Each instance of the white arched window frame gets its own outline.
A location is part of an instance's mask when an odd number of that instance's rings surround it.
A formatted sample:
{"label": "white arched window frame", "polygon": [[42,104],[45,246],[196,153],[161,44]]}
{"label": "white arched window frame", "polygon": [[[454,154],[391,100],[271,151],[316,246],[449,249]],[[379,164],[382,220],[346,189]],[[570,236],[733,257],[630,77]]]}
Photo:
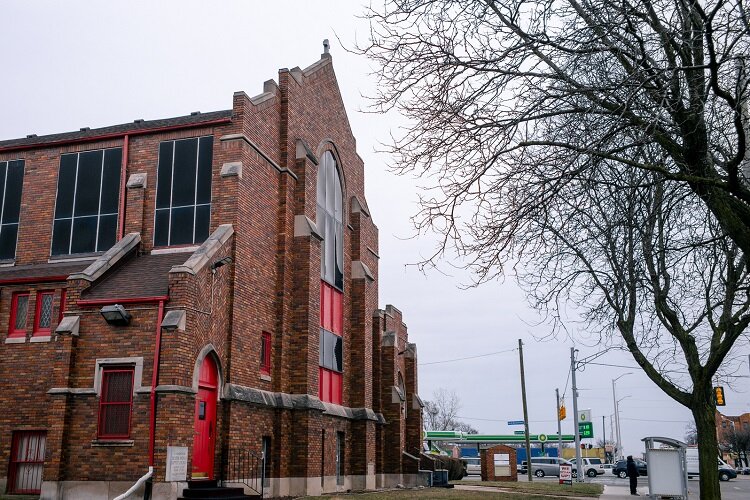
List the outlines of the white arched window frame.
{"label": "white arched window frame", "polygon": [[318,168],[317,187],[317,208],[316,221],[318,228],[324,239],[321,248],[321,278],[338,289],[343,291],[343,210],[341,178],[335,156],[329,151],[324,151]]}

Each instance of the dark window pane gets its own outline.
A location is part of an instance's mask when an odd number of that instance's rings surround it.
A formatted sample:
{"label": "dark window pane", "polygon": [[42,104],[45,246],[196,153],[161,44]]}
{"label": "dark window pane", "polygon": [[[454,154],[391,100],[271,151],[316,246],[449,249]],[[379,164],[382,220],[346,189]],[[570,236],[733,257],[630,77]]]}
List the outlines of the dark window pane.
{"label": "dark window pane", "polygon": [[340,221],[336,221],[335,238],[335,244],[334,246],[336,255],[334,260],[335,262],[334,280],[335,280],[334,284],[338,289],[343,289],[343,226]]}
{"label": "dark window pane", "polygon": [[57,192],[55,218],[72,217],[73,200],[76,176],[77,154],[67,154],[61,156]]}
{"label": "dark window pane", "polygon": [[68,254],[70,241],[71,219],[54,220],[52,247],[52,255]]}
{"label": "dark window pane", "polygon": [[5,179],[8,166],[9,162],[0,162],[0,207],[2,207],[4,200],[4,193]]}
{"label": "dark window pane", "polygon": [[189,244],[193,243],[193,227],[194,207],[176,208],[172,209],[171,220],[171,224],[170,245],[174,245]]}
{"label": "dark window pane", "polygon": [[4,202],[2,224],[11,223],[17,223],[19,219],[24,172],[24,162],[21,160],[8,162]]}
{"label": "dark window pane", "polygon": [[197,152],[198,139],[176,140],[175,147],[174,172],[172,182],[173,186],[172,191],[172,206],[195,205],[195,192]]}
{"label": "dark window pane", "polygon": [[211,184],[212,178],[211,174],[212,160],[213,136],[201,137],[200,142],[198,164],[197,195],[196,201],[198,204],[205,203],[210,203],[211,199]]}
{"label": "dark window pane", "polygon": [[196,206],[195,235],[195,239],[194,243],[201,243],[207,239],[209,235],[210,213],[210,205]]}
{"label": "dark window pane", "polygon": [[104,153],[104,164],[101,197],[101,214],[112,213],[118,213],[120,190],[120,179],[121,171],[122,149],[120,148],[106,150]]}
{"label": "dark window pane", "polygon": [[108,215],[106,216],[101,216],[99,222],[99,230],[97,247],[97,251],[105,251],[112,247],[116,241],[118,215]]}
{"label": "dark window pane", "polygon": [[100,186],[103,154],[103,150],[80,153],[79,159],[78,173],[75,196],[75,205],[74,216],[96,215],[99,211]]}
{"label": "dark window pane", "polygon": [[334,356],[332,369],[333,369],[339,372],[343,372],[343,346],[342,337],[337,336],[333,335],[334,346],[333,347],[333,354]]}
{"label": "dark window pane", "polygon": [[3,225],[0,231],[0,259],[13,259],[15,256],[16,245],[18,228],[18,224],[11,224],[9,225]]}
{"label": "dark window pane", "polygon": [[159,154],[157,180],[157,189],[156,208],[167,208],[170,206],[171,192],[172,165],[173,153],[173,147],[174,143],[170,141],[160,143],[159,150]]}
{"label": "dark window pane", "polygon": [[98,217],[93,216],[91,217],[75,217],[73,224],[71,253],[86,253],[95,251],[97,226],[97,221]]}
{"label": "dark window pane", "polygon": [[325,366],[325,340],[327,333],[322,327],[319,334],[319,366]]}
{"label": "dark window pane", "polygon": [[169,233],[169,209],[160,209],[156,211],[155,218],[154,241],[154,246],[167,246],[169,243],[168,239]]}

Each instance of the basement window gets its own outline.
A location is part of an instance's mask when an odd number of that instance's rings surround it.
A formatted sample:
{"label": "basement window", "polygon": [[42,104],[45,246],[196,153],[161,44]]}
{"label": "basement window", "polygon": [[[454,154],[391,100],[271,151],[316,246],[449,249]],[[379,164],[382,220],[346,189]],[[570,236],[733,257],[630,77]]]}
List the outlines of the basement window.
{"label": "basement window", "polygon": [[154,246],[187,245],[201,243],[209,236],[211,201],[211,187],[213,136],[161,142],[159,148],[154,235]]}
{"label": "basement window", "polygon": [[62,155],[60,161],[51,253],[57,255],[103,252],[113,246],[116,241],[118,218],[122,148],[89,151]]}

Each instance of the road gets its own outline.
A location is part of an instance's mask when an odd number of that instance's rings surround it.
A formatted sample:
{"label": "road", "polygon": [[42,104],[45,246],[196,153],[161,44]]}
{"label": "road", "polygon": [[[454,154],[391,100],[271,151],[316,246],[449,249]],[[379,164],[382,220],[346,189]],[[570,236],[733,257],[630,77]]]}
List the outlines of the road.
{"label": "road", "polygon": [[[738,476],[737,478],[726,482],[721,482],[722,500],[746,500],[750,499],[750,476]],[[627,487],[628,483],[628,479],[621,479],[612,475],[603,475],[596,478],[586,478],[586,482],[593,482],[606,485]],[[699,500],[699,483],[698,479],[691,479],[688,482],[689,500]],[[640,477],[638,481],[639,491],[645,491],[648,486],[648,477]],[[557,477],[547,477],[543,478],[534,478],[534,481],[551,482],[559,481]],[[469,475],[465,479],[469,480],[478,480],[479,476]],[[528,481],[527,476],[519,476],[519,481]],[[601,498],[606,499],[606,495]]]}

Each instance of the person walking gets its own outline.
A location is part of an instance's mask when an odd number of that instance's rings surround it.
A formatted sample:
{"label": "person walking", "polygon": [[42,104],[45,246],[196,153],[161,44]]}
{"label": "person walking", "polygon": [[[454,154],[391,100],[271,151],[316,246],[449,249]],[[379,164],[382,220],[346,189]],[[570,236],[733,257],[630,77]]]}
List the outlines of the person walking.
{"label": "person walking", "polygon": [[630,491],[631,495],[638,495],[637,490],[637,479],[639,476],[638,470],[636,464],[633,459],[632,454],[627,457],[627,466],[626,464],[627,472],[627,476],[629,477],[630,487]]}

